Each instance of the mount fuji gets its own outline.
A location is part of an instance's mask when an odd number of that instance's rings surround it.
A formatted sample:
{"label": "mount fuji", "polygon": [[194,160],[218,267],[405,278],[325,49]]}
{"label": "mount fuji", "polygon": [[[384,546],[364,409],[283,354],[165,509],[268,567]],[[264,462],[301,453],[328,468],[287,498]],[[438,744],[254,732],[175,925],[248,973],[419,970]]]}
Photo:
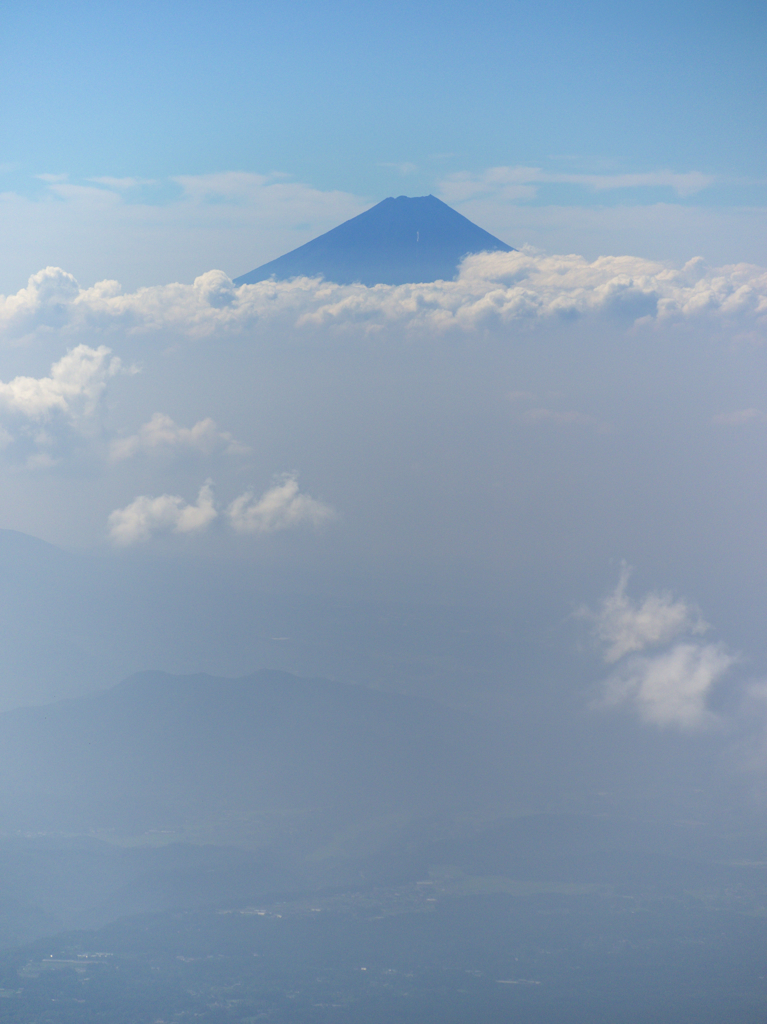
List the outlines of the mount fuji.
{"label": "mount fuji", "polygon": [[464,255],[486,251],[515,251],[511,247],[475,224],[432,195],[420,197],[391,197],[292,251],[235,279],[235,285],[250,284],[269,279],[286,280],[300,276],[319,277],[341,284],[361,283],[365,285],[419,283],[454,279]]}

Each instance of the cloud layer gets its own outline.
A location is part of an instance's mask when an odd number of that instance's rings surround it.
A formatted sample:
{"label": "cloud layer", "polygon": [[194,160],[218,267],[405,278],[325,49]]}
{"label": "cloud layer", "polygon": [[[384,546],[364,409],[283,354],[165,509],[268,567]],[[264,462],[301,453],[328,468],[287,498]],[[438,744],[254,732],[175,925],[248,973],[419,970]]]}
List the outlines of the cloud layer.
{"label": "cloud layer", "polygon": [[32,276],[26,288],[13,295],[0,297],[0,341],[13,342],[55,329],[65,336],[90,331],[145,333],[168,331],[193,337],[243,333],[278,324],[307,333],[324,326],[340,330],[354,327],[373,332],[388,328],[444,333],[457,330],[463,332],[551,320],[597,317],[628,323],[639,320],[658,325],[680,322],[708,322],[742,331],[763,332],[767,326],[767,269],[746,264],[711,269],[697,258],[678,268],[633,257],[604,257],[590,262],[579,256],[548,256],[530,252],[482,254],[466,258],[457,281],[398,286],[344,286],[307,279],[235,287],[222,271],[210,271],[198,277],[192,285],[172,284],[123,293],[117,281],[104,281],[82,290],[71,275],[53,266]]}
{"label": "cloud layer", "polygon": [[703,634],[709,628],[696,609],[683,600],[675,600],[669,592],[647,594],[641,602],[632,600],[626,592],[631,572],[630,567],[623,565],[616,589],[604,598],[595,614],[585,609],[580,612],[582,616],[592,620],[596,638],[603,649],[603,657],[606,663],[613,664],[626,655],[666,644],[682,633]]}
{"label": "cloud layer", "polygon": [[209,480],[200,489],[196,503],[185,503],[183,497],[165,494],[158,497],[140,496],[124,508],[115,510],[109,517],[109,530],[111,538],[116,544],[123,546],[147,540],[155,533],[165,531],[183,534],[195,533],[205,529],[218,515],[214,505],[212,487]]}
{"label": "cloud layer", "polygon": [[228,454],[246,454],[249,449],[236,441],[230,433],[219,430],[214,420],[208,417],[197,422],[190,429],[177,425],[170,416],[158,412],[153,415],[149,421],[141,426],[136,434],[113,441],[110,447],[110,458],[115,462],[132,457],[139,453],[186,450],[207,454],[220,450]]}
{"label": "cloud layer", "polygon": [[6,382],[0,380],[0,447],[6,449],[12,461],[26,461],[27,467],[39,469],[55,465],[71,446],[82,447],[100,434],[100,407],[109,380],[124,371],[122,363],[106,345],[95,349],[83,343],[72,348],[51,366],[50,375],[41,377],[17,376]]}
{"label": "cloud layer", "polygon": [[643,721],[660,726],[672,726],[691,731],[713,725],[717,720],[706,703],[712,689],[737,660],[719,644],[707,644],[677,643],[669,650],[651,657],[629,659],[604,683],[603,706],[628,704],[636,710]]}

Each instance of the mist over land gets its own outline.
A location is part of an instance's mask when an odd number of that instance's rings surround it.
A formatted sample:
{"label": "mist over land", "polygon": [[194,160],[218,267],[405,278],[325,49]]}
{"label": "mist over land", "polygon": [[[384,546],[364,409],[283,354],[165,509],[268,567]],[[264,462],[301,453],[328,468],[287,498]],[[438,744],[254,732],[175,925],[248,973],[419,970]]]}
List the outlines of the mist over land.
{"label": "mist over land", "polygon": [[83,1012],[127,1019],[335,1020],[340,1006],[348,1020],[625,1020],[763,1020],[767,833],[763,823],[765,699],[763,481],[757,472],[767,432],[762,344],[767,306],[767,270],[747,263],[712,268],[696,257],[680,266],[627,256],[597,258],[498,249],[455,260],[455,277],[402,284],[339,283],[319,275],[238,283],[214,269],[194,281],[126,291],[110,280],[83,289],[67,271],[50,266],[0,302],[3,525],[0,558],[4,629],[0,731],[1,988],[11,1019],[81,1020]]}

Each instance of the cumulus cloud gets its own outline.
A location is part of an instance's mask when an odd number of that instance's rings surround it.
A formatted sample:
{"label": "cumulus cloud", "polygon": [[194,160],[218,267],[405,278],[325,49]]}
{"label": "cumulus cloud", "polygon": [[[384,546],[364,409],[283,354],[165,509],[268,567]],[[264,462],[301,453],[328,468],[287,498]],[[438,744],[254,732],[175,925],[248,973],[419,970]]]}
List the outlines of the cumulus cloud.
{"label": "cumulus cloud", "polygon": [[121,361],[104,345],[95,349],[81,343],[51,366],[50,376],[41,378],[19,376],[6,383],[0,380],[0,409],[33,420],[42,421],[58,411],[73,421],[93,414],[109,378],[122,371]]}
{"label": "cumulus cloud", "polygon": [[631,571],[624,564],[617,587],[601,603],[596,611],[580,608],[578,615],[591,621],[595,638],[601,647],[603,660],[616,668],[601,686],[601,695],[593,705],[602,708],[624,706],[632,708],[644,722],[660,726],[674,726],[687,731],[708,727],[718,720],[706,704],[712,689],[738,659],[720,643],[706,643],[695,639],[710,628],[693,605],[666,592],[651,592],[640,600],[633,600],[625,593]]}
{"label": "cumulus cloud", "polygon": [[669,650],[651,657],[631,657],[605,682],[601,705],[606,706],[629,705],[634,707],[643,721],[660,726],[675,726],[685,730],[693,730],[710,726],[716,722],[716,716],[707,708],[707,699],[713,687],[737,660],[719,644],[677,643]]}
{"label": "cumulus cloud", "polygon": [[34,331],[68,326],[72,319],[72,305],[81,298],[81,289],[73,276],[60,268],[50,266],[30,276],[26,286],[13,295],[0,297],[0,323],[3,334],[8,338],[21,338]]}
{"label": "cumulus cloud", "polygon": [[112,461],[117,462],[143,452],[185,449],[203,454],[211,454],[216,451],[223,451],[228,454],[244,454],[250,449],[242,445],[228,432],[219,431],[214,420],[209,417],[199,421],[189,428],[177,425],[170,416],[158,412],[133,435],[115,440],[110,447],[110,456]]}
{"label": "cumulus cloud", "polygon": [[640,601],[633,601],[626,592],[631,570],[628,566],[623,565],[617,587],[601,603],[596,612],[583,608],[577,614],[592,621],[595,638],[603,648],[603,657],[606,663],[612,664],[628,654],[667,644],[683,633],[702,635],[710,627],[702,619],[697,609],[683,600],[675,600],[669,592],[651,592]]}
{"label": "cumulus cloud", "polygon": [[181,496],[165,494],[158,497],[140,496],[124,508],[113,511],[108,518],[109,534],[114,543],[123,546],[148,540],[156,532],[171,532],[183,534],[200,532],[208,527],[218,514],[215,507],[211,482],[207,481],[200,489],[196,503],[185,503]]}
{"label": "cumulus cloud", "polygon": [[184,197],[199,204],[212,203],[220,206],[221,202],[260,208],[269,220],[289,224],[296,221],[319,218],[324,214],[335,218],[349,210],[348,217],[363,211],[366,204],[358,197],[337,190],[323,191],[301,182],[291,181],[288,173],[276,172],[266,175],[241,171],[224,171],[200,175],[177,176],[173,179],[182,189]]}
{"label": "cumulus cloud", "polygon": [[287,282],[268,281],[236,287],[223,271],[213,270],[197,277],[192,285],[169,284],[123,293],[116,282],[105,281],[83,290],[71,275],[53,267],[32,276],[27,286],[12,296],[0,297],[0,339],[11,341],[54,326],[66,333],[122,328],[134,333],[171,331],[192,337],[250,333],[260,325],[278,325],[297,330],[360,328],[369,332],[387,328],[444,333],[591,316],[659,324],[682,321],[718,323],[749,332],[767,327],[767,269],[747,264],[711,269],[698,257],[679,268],[635,257],[602,257],[590,262],[578,255],[550,256],[531,251],[479,254],[465,258],[456,281],[394,286],[341,285],[303,278]]}
{"label": "cumulus cloud", "polygon": [[302,525],[319,526],[334,518],[336,512],[328,505],[301,492],[295,475],[284,475],[277,483],[257,499],[251,490],[236,498],[227,509],[227,515],[233,528],[239,533],[265,533],[274,532]]}

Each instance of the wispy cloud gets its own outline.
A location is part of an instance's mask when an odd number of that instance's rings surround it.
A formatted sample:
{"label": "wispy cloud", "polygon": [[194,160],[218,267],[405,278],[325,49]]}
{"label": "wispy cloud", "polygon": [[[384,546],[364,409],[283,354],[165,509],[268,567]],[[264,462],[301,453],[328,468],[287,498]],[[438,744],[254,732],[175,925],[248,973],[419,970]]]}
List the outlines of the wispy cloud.
{"label": "wispy cloud", "polygon": [[631,323],[637,320],[656,323],[680,321],[718,322],[741,331],[763,330],[767,323],[767,269],[747,264],[710,269],[697,258],[679,268],[635,257],[602,257],[591,262],[578,255],[551,256],[527,251],[506,253],[485,253],[465,258],[456,281],[370,288],[301,279],[235,287],[230,278],[218,269],[198,276],[192,285],[163,285],[124,294],[115,281],[105,281],[84,290],[69,273],[53,267],[32,276],[26,288],[0,299],[0,341],[17,341],[54,326],[66,335],[127,326],[134,332],[173,331],[195,337],[248,332],[257,324],[282,322],[286,327],[313,330],[321,326],[343,329],[356,326],[372,332],[385,328],[444,332],[451,330],[465,331],[551,319],[563,320],[592,316]]}
{"label": "wispy cloud", "polygon": [[669,650],[651,657],[638,657],[627,659],[605,683],[600,704],[604,706],[631,705],[644,722],[660,726],[673,726],[686,730],[696,730],[713,725],[718,720],[706,703],[712,688],[727,672],[737,660],[720,644],[677,643]]}
{"label": "wispy cloud", "polygon": [[593,416],[576,411],[558,410],[542,407],[526,409],[517,416],[521,422],[532,424],[548,424],[561,427],[577,426],[590,427],[602,433],[610,431],[610,425]]}
{"label": "wispy cloud", "polygon": [[365,204],[358,199],[340,191],[323,191],[299,182],[291,181],[288,175],[278,172],[266,175],[232,171],[198,175],[181,175],[172,179],[181,189],[186,199],[200,205],[208,203],[241,205],[259,208],[273,220],[282,219],[288,222],[316,218],[326,211],[336,215],[340,209],[356,208],[355,212],[361,212]]}
{"label": "wispy cloud", "polygon": [[120,191],[127,190],[141,186],[155,184],[155,179],[144,179],[129,177],[118,178],[114,177],[103,176],[89,178],[88,181],[113,189]]}
{"label": "wispy cloud", "polygon": [[50,262],[65,262],[93,282],[100,275],[121,278],[132,286],[170,280],[191,280],[207,267],[223,266],[235,277],[364,211],[371,203],[370,199],[338,190],[322,190],[279,173],[223,172],[153,180],[101,175],[80,179],[63,174],[42,174],[25,193],[6,191],[0,193],[0,232],[16,239],[13,255],[0,253],[0,280],[15,280],[21,266],[28,271]]}
{"label": "wispy cloud", "polygon": [[396,170],[405,177],[418,171],[418,165],[408,162],[381,162],[379,166]]}
{"label": "wispy cloud", "polygon": [[492,194],[506,201],[530,199],[536,196],[541,185],[552,184],[565,184],[579,186],[594,192],[643,188],[669,188],[681,197],[691,196],[715,184],[717,177],[696,171],[681,173],[668,170],[610,174],[590,174],[546,171],[540,168],[524,166],[498,166],[479,172],[458,172],[447,176],[439,182],[439,195],[448,202],[458,202]]}
{"label": "wispy cloud", "polygon": [[20,375],[7,382],[0,381],[0,412],[13,417],[39,422],[47,420],[57,414],[76,424],[93,415],[109,379],[124,370],[120,359],[112,354],[109,348],[102,345],[95,349],[81,343],[52,365],[49,376],[38,378]]}
{"label": "wispy cloud", "polygon": [[113,441],[110,448],[110,458],[116,462],[133,456],[142,452],[185,449],[204,454],[210,454],[221,449],[227,454],[246,454],[250,449],[239,443],[229,432],[219,431],[214,420],[209,417],[199,421],[189,428],[177,425],[170,416],[158,412],[133,435]]}

